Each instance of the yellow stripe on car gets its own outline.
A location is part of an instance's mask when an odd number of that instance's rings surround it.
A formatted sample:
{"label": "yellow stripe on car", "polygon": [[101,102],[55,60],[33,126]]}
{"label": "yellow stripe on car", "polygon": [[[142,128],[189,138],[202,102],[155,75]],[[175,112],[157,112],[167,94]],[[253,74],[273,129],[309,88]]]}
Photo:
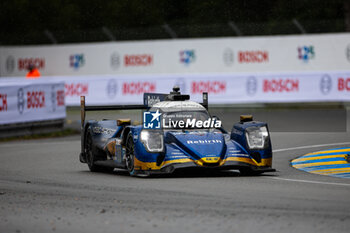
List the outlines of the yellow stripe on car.
{"label": "yellow stripe on car", "polygon": [[192,162],[200,166],[203,166],[205,162],[206,163],[218,163],[219,165],[220,166],[224,164],[228,161],[232,161],[241,162],[249,164],[256,166],[271,166],[272,162],[272,158],[264,159],[262,159],[260,163],[259,163],[254,160],[250,158],[240,157],[229,157],[224,160],[222,160],[218,157],[209,157],[207,158],[203,158],[199,160],[193,160],[188,158],[164,161],[158,167],[156,162],[145,162],[141,161],[136,158],[134,158],[134,169],[137,170],[159,170],[164,166],[168,164],[185,163]]}

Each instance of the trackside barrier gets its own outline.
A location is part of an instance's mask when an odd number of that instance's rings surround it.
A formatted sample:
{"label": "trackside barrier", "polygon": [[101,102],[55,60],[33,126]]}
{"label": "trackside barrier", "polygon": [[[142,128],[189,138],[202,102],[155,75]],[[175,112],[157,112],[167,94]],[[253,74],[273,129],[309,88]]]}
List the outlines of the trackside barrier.
{"label": "trackside barrier", "polygon": [[113,75],[122,75],[183,74],[200,74],[246,72],[308,72],[349,70],[350,62],[350,33],[331,33],[327,34],[297,35],[282,36],[232,37],[165,40],[135,41],[104,42],[98,43],[85,43],[31,46],[0,46],[0,77],[7,77],[26,76],[28,63],[33,63],[38,67],[42,76],[52,76]]}
{"label": "trackside barrier", "polygon": [[[139,104],[142,104],[143,96],[143,92],[154,93],[167,93],[176,85],[180,87],[181,93],[190,95],[192,100],[200,102],[202,99],[202,93],[207,91],[210,98],[210,104],[231,104],[254,103],[283,103],[314,102],[350,102],[350,71],[343,71],[335,72],[326,71],[322,72],[259,73],[229,74],[201,74],[195,75],[191,74],[175,75],[146,75],[140,76],[132,75],[126,76],[118,75],[82,76],[42,77],[41,80],[61,82],[65,82],[65,100],[67,106],[79,106],[80,102],[80,96],[86,96],[86,101],[91,105]],[[9,80],[16,80],[21,83],[24,78],[16,78],[1,78],[0,83]]]}
{"label": "trackside barrier", "polygon": [[38,80],[29,81],[22,79],[18,80],[0,80],[0,137],[5,137],[30,134],[42,132],[48,132],[53,130],[62,129],[66,114],[64,82],[52,81],[36,81]]}

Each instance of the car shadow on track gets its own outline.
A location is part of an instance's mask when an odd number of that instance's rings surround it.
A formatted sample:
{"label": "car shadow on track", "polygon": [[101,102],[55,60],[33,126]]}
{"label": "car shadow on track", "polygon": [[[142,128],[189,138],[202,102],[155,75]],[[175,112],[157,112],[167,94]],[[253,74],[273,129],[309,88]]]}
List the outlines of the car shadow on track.
{"label": "car shadow on track", "polygon": [[[257,175],[241,175],[239,171],[237,170],[222,170],[224,171],[216,170],[209,170],[183,169],[181,170],[177,170],[172,173],[168,174],[153,174],[150,176],[142,176],[138,177],[138,175],[136,178],[152,179],[156,179],[160,178],[163,179],[168,178],[172,179],[173,178],[208,178],[231,177],[257,177],[272,176],[276,176],[276,174],[274,173],[265,173]],[[114,175],[124,177],[128,177],[130,176],[128,172],[128,171],[120,169],[116,169],[112,172],[108,172],[102,173],[104,172],[95,173],[93,174],[110,175]],[[92,173],[89,171],[81,171],[85,173]]]}
{"label": "car shadow on track", "polygon": [[211,171],[206,171],[206,170],[198,172],[199,171],[187,170],[182,170],[178,171],[175,171],[175,172],[171,174],[154,175],[150,178],[209,178],[230,177],[256,177],[265,176],[269,174],[251,175],[241,175],[239,171],[238,170],[234,170],[216,171],[215,170]]}
{"label": "car shadow on track", "polygon": [[[162,178],[160,179],[168,178],[172,179],[173,178],[208,178],[229,177],[253,177],[268,176],[275,175],[271,174],[249,175],[243,175],[237,170],[211,170],[181,169],[182,170],[177,170],[172,173],[168,174],[152,174],[151,176],[143,177],[140,178],[153,179]],[[129,176],[128,172],[121,170],[115,170],[112,174],[124,176]]]}

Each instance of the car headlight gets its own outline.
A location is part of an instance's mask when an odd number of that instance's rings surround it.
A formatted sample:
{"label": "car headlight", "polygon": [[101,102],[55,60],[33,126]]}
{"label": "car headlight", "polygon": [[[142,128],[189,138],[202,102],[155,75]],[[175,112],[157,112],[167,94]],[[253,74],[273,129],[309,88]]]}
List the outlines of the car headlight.
{"label": "car headlight", "polygon": [[266,126],[262,126],[264,127],[249,127],[247,128],[245,133],[248,145],[250,149],[262,149],[265,147],[266,143],[269,139],[269,134]]}
{"label": "car headlight", "polygon": [[154,130],[142,130],[140,136],[141,141],[145,147],[148,152],[162,152],[164,148],[163,137],[163,133],[162,131]]}

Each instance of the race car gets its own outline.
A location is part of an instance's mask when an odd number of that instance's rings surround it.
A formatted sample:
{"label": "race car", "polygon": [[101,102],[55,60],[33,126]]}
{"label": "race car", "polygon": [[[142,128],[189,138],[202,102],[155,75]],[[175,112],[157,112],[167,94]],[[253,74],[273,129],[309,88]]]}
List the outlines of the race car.
{"label": "race car", "polygon": [[[208,94],[203,92],[203,103],[198,103],[190,100],[190,96],[181,94],[178,87],[174,87],[172,92],[168,94],[150,93],[144,93],[144,105],[86,106],[85,97],[81,95],[81,145],[80,162],[87,164],[91,172],[111,172],[115,168],[126,169],[131,176],[149,176],[153,174],[162,174],[171,173],[176,170],[187,169],[239,170],[242,175],[255,175],[265,172],[272,172],[276,170],[272,168],[272,151],[270,137],[267,123],[254,121],[251,115],[241,115],[239,123],[234,124],[230,133],[223,129],[219,118],[210,116],[208,109]],[[113,110],[124,110],[127,109],[138,109],[143,111],[143,124],[132,124],[131,119],[120,119],[96,121],[92,120],[85,122],[86,111]]]}

